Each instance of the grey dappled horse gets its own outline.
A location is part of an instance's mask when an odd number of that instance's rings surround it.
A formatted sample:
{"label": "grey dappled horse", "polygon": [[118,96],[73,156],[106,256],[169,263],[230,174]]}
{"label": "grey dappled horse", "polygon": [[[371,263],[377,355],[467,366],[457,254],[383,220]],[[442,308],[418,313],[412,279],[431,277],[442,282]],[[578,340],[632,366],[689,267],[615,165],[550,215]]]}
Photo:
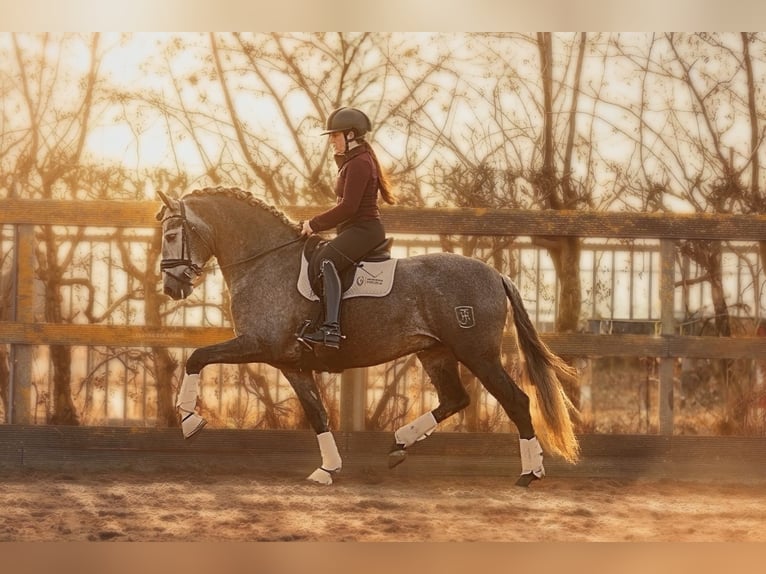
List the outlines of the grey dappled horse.
{"label": "grey dappled horse", "polygon": [[[163,225],[162,262],[165,293],[176,300],[189,296],[205,264],[215,256],[229,292],[235,336],[230,340],[194,350],[188,358],[177,404],[181,415],[184,436],[188,438],[203,428],[205,421],[196,411],[199,374],[206,365],[217,363],[266,363],[279,369],[290,382],[318,438],[322,464],[307,478],[328,485],[342,464],[314,378],[314,371],[334,372],[384,363],[415,352],[438,394],[439,405],[396,431],[389,457],[389,467],[403,461],[408,447],[432,433],[438,423],[465,408],[470,402],[459,377],[458,362],[466,366],[495,397],[518,429],[523,470],[516,484],[524,486],[544,476],[541,445],[571,462],[577,461],[579,448],[570,416],[574,408],[563,391],[560,379],[574,380],[577,372],[550,351],[538,335],[511,280],[481,261],[455,254],[433,253],[398,260],[391,294],[381,298],[358,297],[343,301],[342,330],[346,337],[339,350],[318,347],[312,351],[296,340],[296,330],[306,318],[316,314],[315,303],[301,296],[296,287],[305,240],[299,234],[299,225],[274,208],[237,188],[198,189],[178,200],[160,194],[164,205],[156,217]],[[501,363],[501,341],[510,311],[525,369],[528,395],[509,376]]]}

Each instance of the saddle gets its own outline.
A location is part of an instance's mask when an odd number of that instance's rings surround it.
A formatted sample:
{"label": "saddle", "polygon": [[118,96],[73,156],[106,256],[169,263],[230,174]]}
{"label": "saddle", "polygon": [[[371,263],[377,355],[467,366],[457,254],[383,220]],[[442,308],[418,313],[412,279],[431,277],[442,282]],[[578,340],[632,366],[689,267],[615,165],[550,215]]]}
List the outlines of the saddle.
{"label": "saddle", "polygon": [[[393,238],[387,238],[366,254],[352,266],[340,274],[342,293],[342,299],[362,296],[373,297],[382,297],[388,295],[392,287],[397,259],[391,259],[390,249],[393,243]],[[297,287],[300,293],[307,299],[316,301],[321,298],[317,295],[321,290],[321,280],[319,274],[321,261],[319,256],[321,249],[328,241],[312,235],[307,241],[304,247]]]}

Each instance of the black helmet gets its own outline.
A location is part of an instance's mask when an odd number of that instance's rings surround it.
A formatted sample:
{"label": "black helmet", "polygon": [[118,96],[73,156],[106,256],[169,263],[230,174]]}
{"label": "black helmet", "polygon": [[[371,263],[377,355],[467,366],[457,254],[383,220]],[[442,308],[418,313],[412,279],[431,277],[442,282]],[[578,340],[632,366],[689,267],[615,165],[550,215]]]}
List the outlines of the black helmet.
{"label": "black helmet", "polygon": [[340,107],[332,112],[328,117],[325,131],[320,135],[324,135],[336,132],[354,130],[356,137],[362,137],[372,128],[370,120],[367,115],[358,109],[347,107]]}

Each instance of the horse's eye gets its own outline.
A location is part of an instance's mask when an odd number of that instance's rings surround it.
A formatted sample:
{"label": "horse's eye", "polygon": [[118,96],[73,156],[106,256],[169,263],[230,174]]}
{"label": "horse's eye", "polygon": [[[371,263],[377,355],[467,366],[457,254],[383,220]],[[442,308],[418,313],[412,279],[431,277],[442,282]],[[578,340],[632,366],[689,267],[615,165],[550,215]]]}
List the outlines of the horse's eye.
{"label": "horse's eye", "polygon": [[169,242],[175,241],[176,237],[177,239],[178,233],[176,232],[170,232],[166,234],[166,240]]}

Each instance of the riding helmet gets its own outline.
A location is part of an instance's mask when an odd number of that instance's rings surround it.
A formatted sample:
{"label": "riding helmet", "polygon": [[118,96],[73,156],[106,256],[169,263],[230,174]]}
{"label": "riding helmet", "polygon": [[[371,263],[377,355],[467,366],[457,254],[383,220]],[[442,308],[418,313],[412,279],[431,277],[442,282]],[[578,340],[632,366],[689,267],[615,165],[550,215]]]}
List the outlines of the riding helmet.
{"label": "riding helmet", "polygon": [[347,107],[341,107],[331,112],[327,119],[326,128],[321,134],[324,135],[336,132],[353,130],[355,133],[355,137],[363,137],[372,128],[370,119],[365,113],[355,108]]}

